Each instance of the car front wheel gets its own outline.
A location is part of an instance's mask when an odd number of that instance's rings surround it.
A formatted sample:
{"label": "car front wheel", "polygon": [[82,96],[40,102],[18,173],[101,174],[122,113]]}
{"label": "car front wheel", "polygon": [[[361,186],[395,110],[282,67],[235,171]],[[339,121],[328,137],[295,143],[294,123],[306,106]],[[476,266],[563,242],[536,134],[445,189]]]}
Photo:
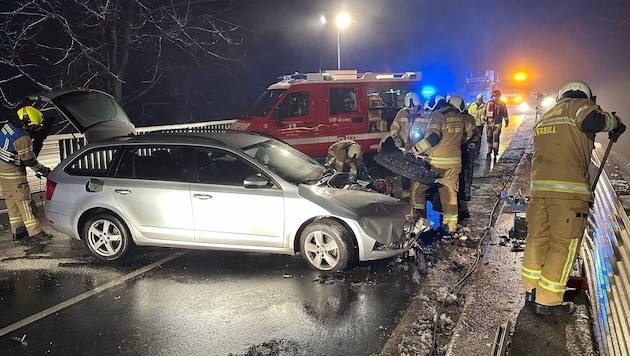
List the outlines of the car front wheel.
{"label": "car front wheel", "polygon": [[355,263],[356,251],[352,243],[352,238],[346,228],[336,221],[328,220],[321,220],[310,224],[304,230],[301,235],[300,242],[301,254],[309,267],[317,270],[334,272],[346,269]]}
{"label": "car front wheel", "polygon": [[83,229],[83,237],[88,248],[91,254],[102,260],[109,261],[119,260],[127,253],[130,248],[132,243],[129,232],[123,222],[118,218],[110,214],[103,213],[96,215],[88,220]]}

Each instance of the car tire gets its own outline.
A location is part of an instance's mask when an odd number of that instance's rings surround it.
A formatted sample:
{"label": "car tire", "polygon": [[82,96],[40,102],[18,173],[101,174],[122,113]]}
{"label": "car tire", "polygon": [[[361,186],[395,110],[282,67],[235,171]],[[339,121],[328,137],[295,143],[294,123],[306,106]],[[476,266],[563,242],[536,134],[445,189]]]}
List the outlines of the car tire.
{"label": "car tire", "polygon": [[300,243],[301,255],[309,267],[316,270],[331,272],[341,271],[355,264],[357,254],[356,249],[352,241],[351,235],[347,229],[338,222],[331,220],[320,220],[312,223],[305,228],[300,237]]}
{"label": "car tire", "polygon": [[83,239],[87,247],[91,254],[101,260],[108,261],[114,261],[123,258],[130,249],[133,243],[129,232],[125,224],[118,218],[111,214],[105,213],[100,213],[89,219],[84,226],[83,231]]}

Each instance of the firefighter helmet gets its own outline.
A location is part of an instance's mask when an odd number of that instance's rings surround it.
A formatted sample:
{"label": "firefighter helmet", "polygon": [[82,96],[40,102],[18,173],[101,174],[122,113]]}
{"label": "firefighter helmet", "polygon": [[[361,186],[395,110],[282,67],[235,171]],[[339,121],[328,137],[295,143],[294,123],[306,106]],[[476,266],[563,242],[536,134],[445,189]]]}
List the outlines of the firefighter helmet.
{"label": "firefighter helmet", "polygon": [[433,111],[438,109],[442,107],[446,104],[446,101],[443,96],[438,94],[434,94],[428,99],[424,106],[424,109]]}
{"label": "firefighter helmet", "polygon": [[585,98],[592,99],[592,93],[590,87],[586,83],[579,81],[573,81],[575,82],[570,82],[564,85],[559,91],[558,96],[558,100],[564,98],[568,97],[573,98]]}
{"label": "firefighter helmet", "polygon": [[478,95],[477,93],[476,100],[483,100],[483,94],[479,93]]}
{"label": "firefighter helmet", "polygon": [[409,108],[413,107],[417,107],[421,106],[421,101],[419,96],[414,92],[410,92],[405,95],[404,100],[405,107]]}
{"label": "firefighter helmet", "polygon": [[493,89],[492,96],[501,96],[502,93],[501,92],[499,89],[495,89],[494,91]]}
{"label": "firefighter helmet", "polygon": [[362,149],[360,145],[356,143],[351,143],[347,148],[348,159],[349,158],[354,159],[358,159],[361,155]]}
{"label": "firefighter helmet", "polygon": [[455,107],[457,109],[461,112],[462,112],[466,109],[464,101],[462,97],[460,96],[451,96],[448,101],[448,103]]}
{"label": "firefighter helmet", "polygon": [[30,126],[41,126],[43,121],[43,116],[41,112],[37,109],[31,106],[24,106],[17,110],[17,114],[19,119],[27,129]]}

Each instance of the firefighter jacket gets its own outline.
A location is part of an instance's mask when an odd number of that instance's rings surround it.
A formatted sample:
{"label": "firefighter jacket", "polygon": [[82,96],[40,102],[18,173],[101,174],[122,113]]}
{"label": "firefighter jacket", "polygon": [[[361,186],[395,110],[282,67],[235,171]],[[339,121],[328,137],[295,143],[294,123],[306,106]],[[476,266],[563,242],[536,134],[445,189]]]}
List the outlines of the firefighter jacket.
{"label": "firefighter jacket", "polygon": [[332,166],[337,172],[348,172],[355,175],[363,174],[363,168],[362,153],[355,159],[348,158],[348,147],[353,144],[358,144],[352,140],[343,140],[332,144],[329,148],[325,166]]}
{"label": "firefighter jacket", "polygon": [[477,130],[476,120],[469,112],[465,111],[461,114],[464,120],[464,133],[462,136],[462,143],[466,148],[472,144],[476,147],[480,144],[482,136],[478,129]]}
{"label": "firefighter jacket", "polygon": [[414,154],[421,154],[425,153],[428,155],[426,159],[431,165],[440,168],[444,168],[461,167],[461,146],[464,129],[464,120],[462,114],[455,108],[451,105],[447,105],[431,113],[424,138],[414,145],[412,149]]}
{"label": "firefighter jacket", "polygon": [[495,100],[493,96],[486,105],[486,123],[492,125],[497,125],[501,126],[504,120],[506,127],[509,123],[509,118],[506,104],[500,100]]}
{"label": "firefighter jacket", "polygon": [[604,132],[614,130],[619,124],[617,119],[613,114],[603,111],[593,100],[582,98],[564,98],[544,114],[534,128],[534,148],[532,160],[530,187],[530,197],[535,198],[551,198],[574,199],[592,202],[593,198],[590,185],[589,166],[596,132]]}
{"label": "firefighter jacket", "polygon": [[33,148],[32,141],[29,135],[25,130],[10,123],[6,123],[0,131],[0,141],[2,145],[0,148],[0,178],[7,179],[20,179],[26,177],[26,166],[30,166],[35,172],[40,172],[48,169],[37,161]]}
{"label": "firefighter jacket", "polygon": [[416,114],[412,114],[407,108],[400,109],[393,120],[390,130],[390,135],[396,143],[396,137],[400,137],[403,143],[403,147],[405,150],[409,150],[416,143],[423,138],[428,122],[428,118],[424,112],[425,111],[419,110]]}
{"label": "firefighter jacket", "polygon": [[477,103],[477,100],[470,105],[468,109],[468,113],[473,116],[474,120],[476,126],[482,126],[485,122],[486,108],[486,104],[485,102]]}

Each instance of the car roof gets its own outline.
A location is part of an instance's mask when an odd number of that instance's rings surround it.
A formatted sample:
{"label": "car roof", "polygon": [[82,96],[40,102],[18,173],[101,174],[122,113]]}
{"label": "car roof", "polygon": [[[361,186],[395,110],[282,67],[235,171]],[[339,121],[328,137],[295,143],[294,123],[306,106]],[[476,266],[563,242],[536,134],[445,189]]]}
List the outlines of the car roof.
{"label": "car roof", "polygon": [[200,144],[205,145],[210,144],[226,146],[231,148],[240,149],[262,142],[272,139],[271,137],[247,132],[237,131],[227,131],[225,132],[201,132],[179,133],[170,133],[150,132],[145,134],[141,134],[133,136],[127,136],[117,137],[101,142],[102,145],[111,144],[112,141],[128,143],[151,144]]}

